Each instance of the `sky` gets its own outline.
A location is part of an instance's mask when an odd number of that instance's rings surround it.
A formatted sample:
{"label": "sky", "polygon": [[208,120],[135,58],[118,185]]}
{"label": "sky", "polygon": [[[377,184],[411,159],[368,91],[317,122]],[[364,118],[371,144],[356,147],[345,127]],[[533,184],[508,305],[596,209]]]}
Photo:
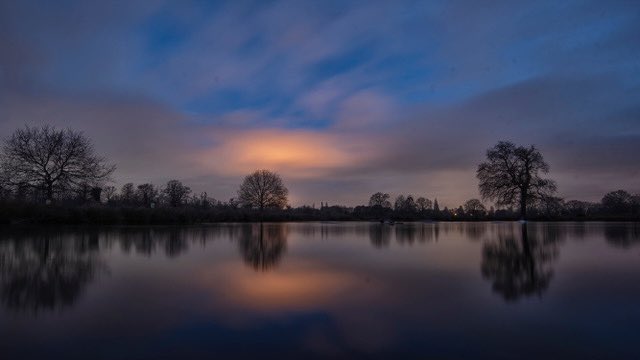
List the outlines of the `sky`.
{"label": "sky", "polygon": [[225,1],[12,1],[0,0],[0,135],[4,138],[20,126],[46,124],[83,131],[94,143],[96,151],[118,165],[113,180],[118,187],[126,182],[163,184],[170,179],[179,179],[195,190],[224,201],[234,196],[244,175],[262,167],[280,173],[290,191],[290,204],[364,204],[373,192],[423,196],[450,207],[479,196],[475,171],[488,149],[502,139],[538,147],[551,167],[550,176],[558,182],[559,197],[597,201],[608,191],[623,189],[640,193],[640,4],[636,1],[384,1],[305,1],[301,0]]}

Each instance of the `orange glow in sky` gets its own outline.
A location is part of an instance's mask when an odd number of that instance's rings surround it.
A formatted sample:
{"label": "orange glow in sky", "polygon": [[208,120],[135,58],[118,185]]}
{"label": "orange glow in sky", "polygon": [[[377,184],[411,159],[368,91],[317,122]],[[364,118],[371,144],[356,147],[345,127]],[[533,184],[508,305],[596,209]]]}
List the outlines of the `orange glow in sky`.
{"label": "orange glow in sky", "polygon": [[[307,131],[283,130],[260,130],[256,131],[247,131],[228,136],[221,137],[222,144],[211,150],[199,155],[200,161],[204,162],[207,167],[214,167],[219,173],[234,174],[243,174],[261,168],[273,169],[288,176],[301,177],[311,177],[321,175],[327,170],[349,166],[359,160],[368,151],[362,151],[363,147],[356,141],[347,141],[340,137],[329,134]],[[216,159],[215,163],[210,161]]]}

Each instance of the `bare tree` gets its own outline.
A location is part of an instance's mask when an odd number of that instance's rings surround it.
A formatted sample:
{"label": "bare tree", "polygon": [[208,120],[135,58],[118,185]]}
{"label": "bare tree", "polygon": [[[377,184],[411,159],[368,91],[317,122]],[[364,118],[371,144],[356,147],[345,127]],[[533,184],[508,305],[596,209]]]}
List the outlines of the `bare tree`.
{"label": "bare tree", "polygon": [[104,186],[103,192],[105,199],[107,203],[111,202],[114,198],[115,197],[116,189],[114,186],[106,186],[105,188]]}
{"label": "bare tree", "polygon": [[556,191],[556,185],[554,181],[542,178],[541,174],[549,173],[549,165],[545,162],[541,153],[533,146],[527,147],[517,146],[510,142],[501,141],[494,147],[487,151],[487,161],[480,164],[477,170],[477,177],[480,181],[479,188],[483,199],[495,201],[497,205],[519,205],[522,220],[526,218],[527,205],[532,201],[538,200],[551,195]]}
{"label": "bare tree", "polygon": [[484,206],[480,200],[476,199],[471,199],[464,203],[464,211],[467,215],[475,217],[482,216],[485,214],[486,210],[485,206]]}
{"label": "bare tree", "polygon": [[396,197],[394,204],[394,210],[399,211],[403,210],[405,206],[406,199],[405,199],[404,195],[400,195]]}
{"label": "bare tree", "polygon": [[23,129],[16,130],[10,137],[6,139],[2,148],[1,162],[2,172],[9,175],[5,178],[12,186],[24,186],[43,191],[48,202],[53,200],[56,193],[72,191],[84,183],[96,184],[107,179],[115,169],[114,165],[108,164],[104,158],[95,154],[92,143],[82,132],[77,132],[69,129],[59,130],[49,126],[34,128],[28,126]]}
{"label": "bare tree", "polygon": [[617,215],[626,213],[631,211],[632,206],[633,198],[631,194],[624,190],[617,190],[605,194],[601,201],[603,207],[608,213]]}
{"label": "bare tree", "polygon": [[177,207],[185,203],[191,193],[191,189],[178,180],[169,180],[163,192],[166,195],[170,205],[173,207]]}
{"label": "bare tree", "polygon": [[238,191],[238,196],[241,203],[245,206],[256,208],[262,211],[266,208],[284,208],[287,204],[288,189],[285,186],[282,179],[277,173],[266,170],[258,170],[253,173],[245,177]]}
{"label": "bare tree", "polygon": [[120,201],[124,204],[130,204],[134,203],[135,199],[135,195],[134,184],[132,183],[127,183],[122,186],[122,187],[120,191]]}
{"label": "bare tree", "polygon": [[152,203],[156,202],[158,195],[158,190],[153,184],[149,183],[144,183],[146,184],[138,185],[137,190],[137,197],[142,204],[147,207],[150,207]]}
{"label": "bare tree", "polygon": [[391,208],[391,204],[389,200],[390,198],[390,194],[378,192],[372,195],[371,196],[369,202],[369,206],[380,206],[384,208]]}
{"label": "bare tree", "polygon": [[432,201],[428,199],[423,197],[419,197],[416,201],[416,204],[420,212],[423,212],[432,208]]}

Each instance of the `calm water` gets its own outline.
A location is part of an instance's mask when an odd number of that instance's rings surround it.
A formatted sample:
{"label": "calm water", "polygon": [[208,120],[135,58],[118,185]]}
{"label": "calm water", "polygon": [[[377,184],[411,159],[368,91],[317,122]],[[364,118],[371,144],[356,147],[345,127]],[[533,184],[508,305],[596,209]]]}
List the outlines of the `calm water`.
{"label": "calm water", "polygon": [[640,359],[640,223],[530,223],[525,227],[518,223],[413,223],[392,226],[366,223],[298,223],[294,224],[231,224],[190,227],[54,228],[34,230],[0,229],[0,359],[56,358],[77,359],[170,358],[370,358],[567,358]]}

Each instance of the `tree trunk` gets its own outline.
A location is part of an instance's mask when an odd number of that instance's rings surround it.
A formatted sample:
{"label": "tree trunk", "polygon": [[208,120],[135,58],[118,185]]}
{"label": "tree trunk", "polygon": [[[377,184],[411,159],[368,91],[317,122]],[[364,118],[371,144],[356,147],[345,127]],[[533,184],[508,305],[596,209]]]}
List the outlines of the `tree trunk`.
{"label": "tree trunk", "polygon": [[521,220],[526,220],[527,204],[527,191],[525,190],[521,190],[520,203],[520,214]]}
{"label": "tree trunk", "polygon": [[52,182],[48,182],[47,184],[46,193],[46,203],[49,204],[53,202],[53,184]]}

